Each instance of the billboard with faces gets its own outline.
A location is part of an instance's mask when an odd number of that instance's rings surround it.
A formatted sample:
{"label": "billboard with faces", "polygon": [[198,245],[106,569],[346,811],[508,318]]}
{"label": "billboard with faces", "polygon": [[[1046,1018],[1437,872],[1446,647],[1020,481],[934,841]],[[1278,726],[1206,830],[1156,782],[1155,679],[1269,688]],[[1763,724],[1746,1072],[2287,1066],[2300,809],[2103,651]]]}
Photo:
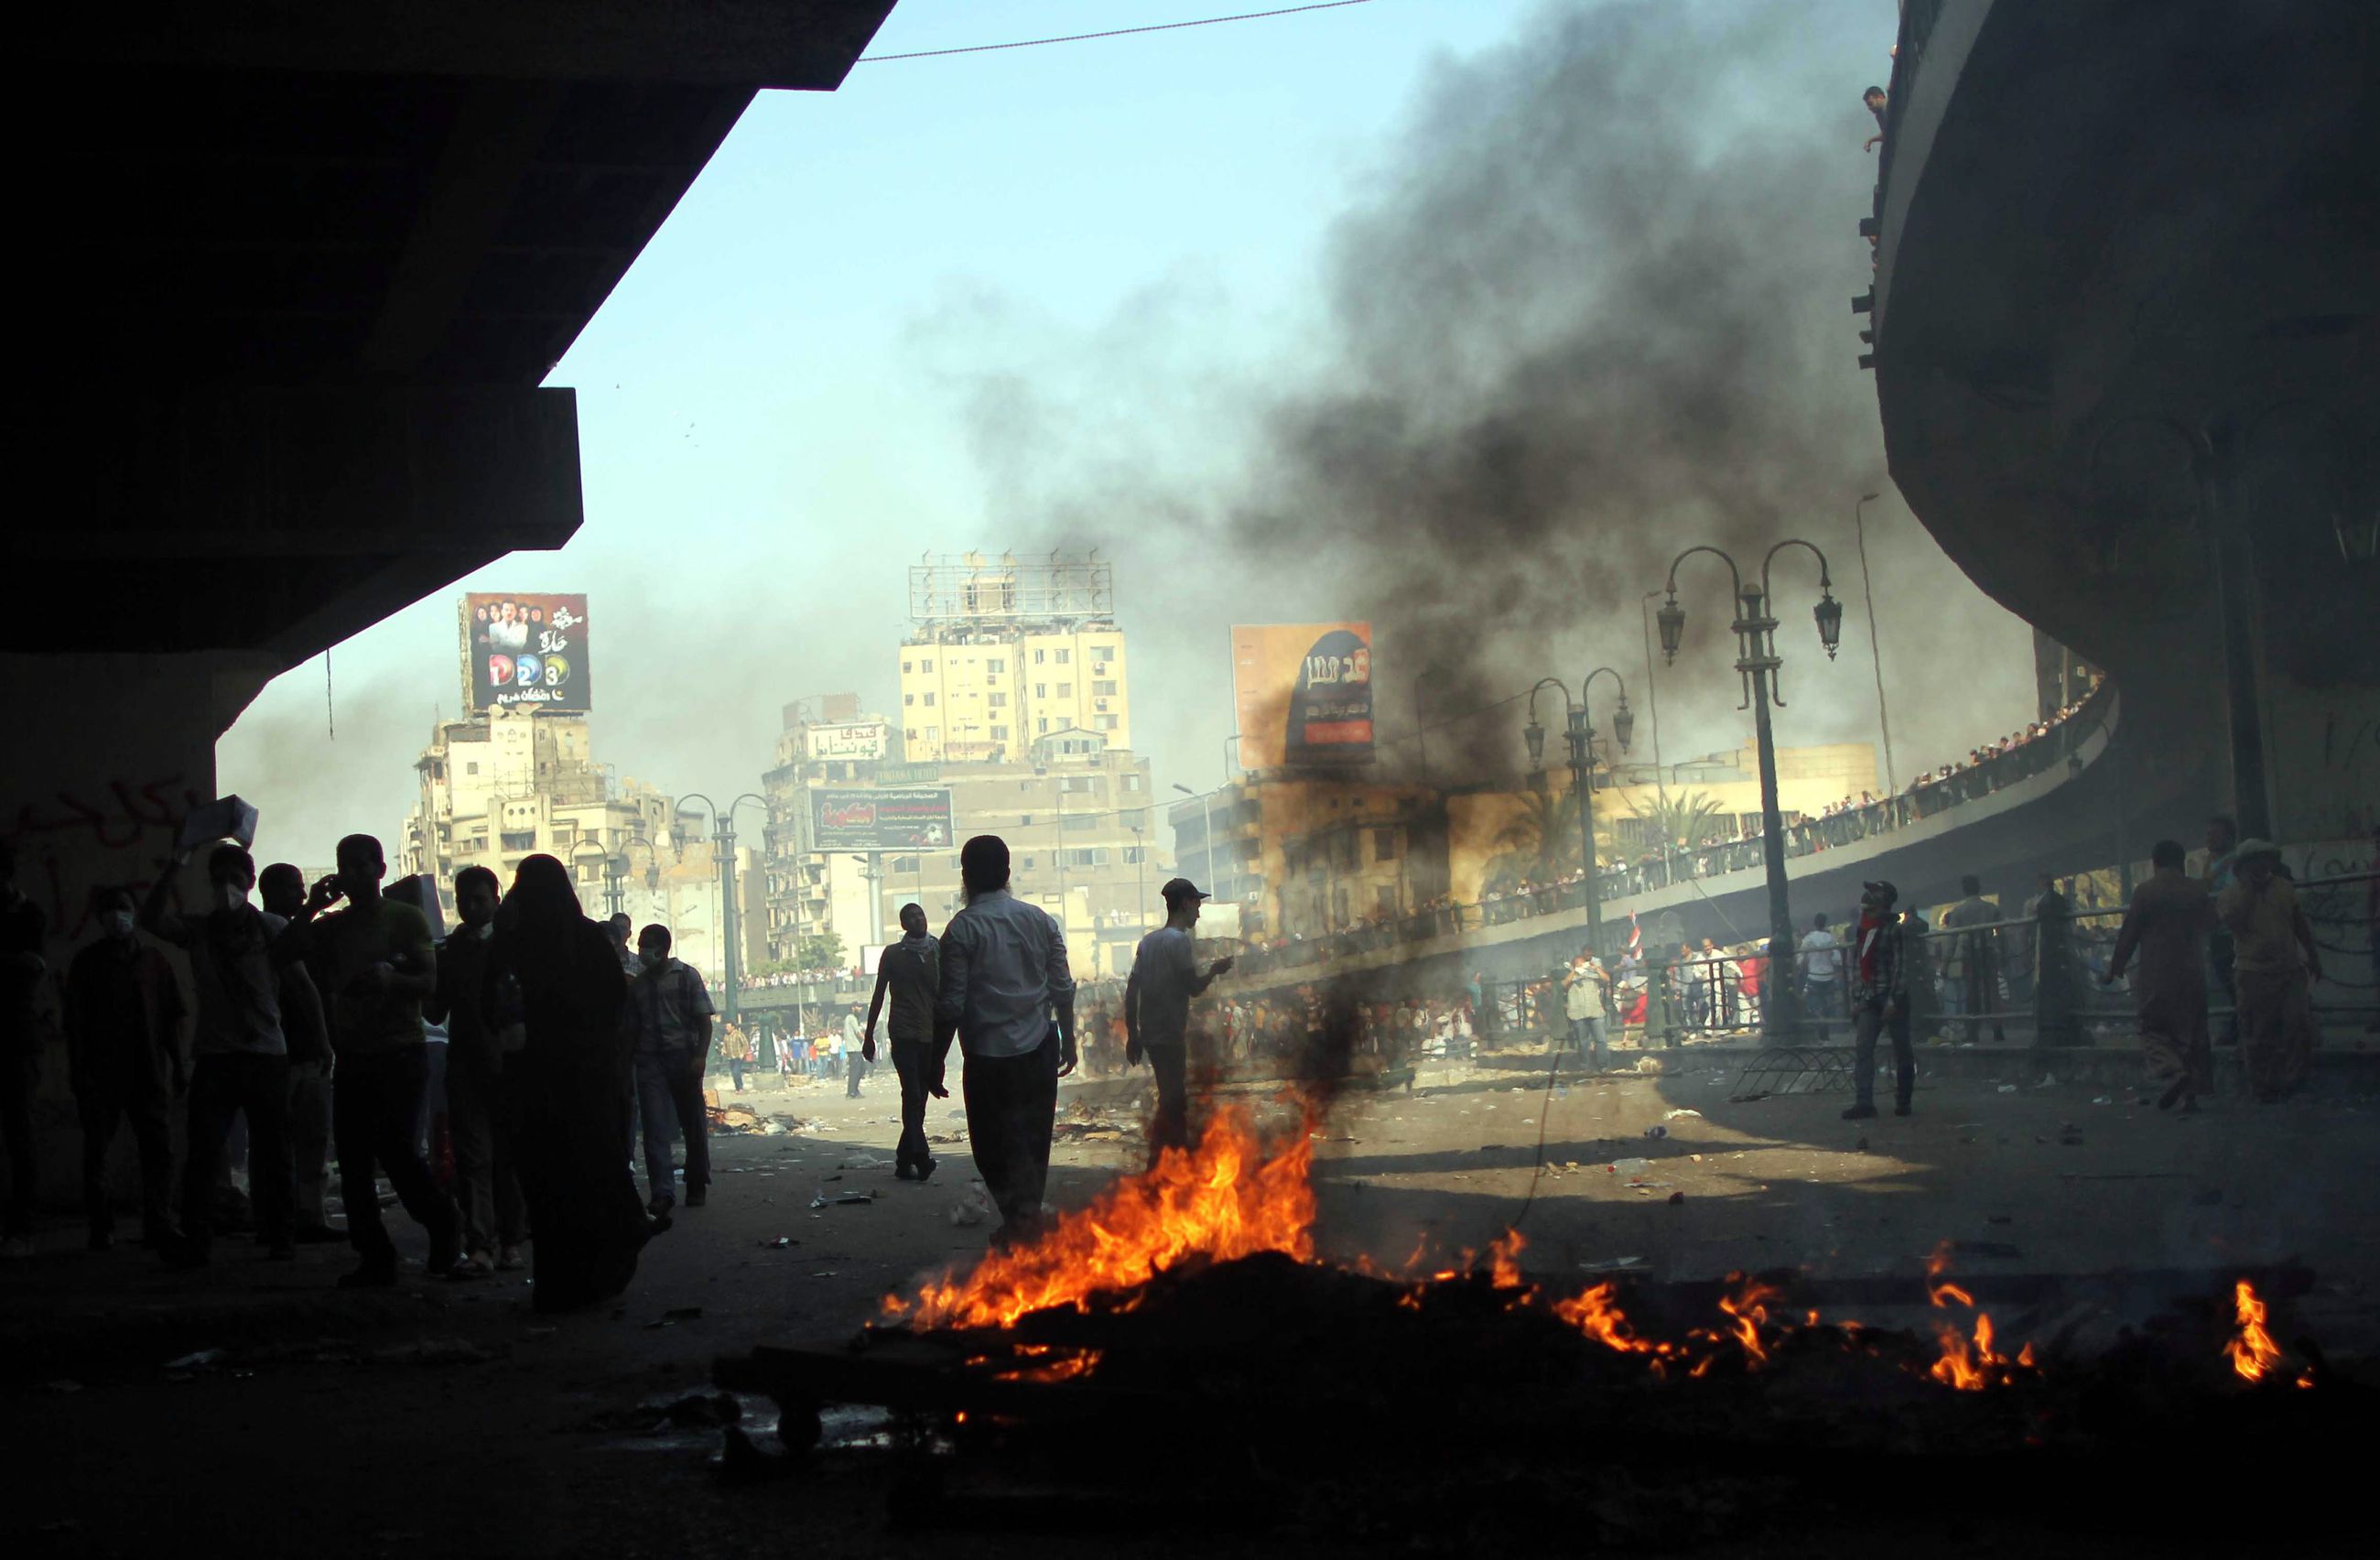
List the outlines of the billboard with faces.
{"label": "billboard with faces", "polygon": [[591,683],[588,644],[588,598],[583,594],[476,592],[464,596],[460,615],[470,708],[477,712],[497,707],[547,709],[582,713],[591,708]]}

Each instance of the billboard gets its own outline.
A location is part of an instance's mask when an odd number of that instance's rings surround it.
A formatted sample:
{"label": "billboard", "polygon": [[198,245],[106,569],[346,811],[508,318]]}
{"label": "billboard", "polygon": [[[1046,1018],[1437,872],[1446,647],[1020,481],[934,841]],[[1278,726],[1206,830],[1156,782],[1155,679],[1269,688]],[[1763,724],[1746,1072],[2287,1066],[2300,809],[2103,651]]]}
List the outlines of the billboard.
{"label": "billboard", "polygon": [[496,707],[525,707],[586,713],[590,707],[591,682],[588,647],[588,600],[584,594],[474,592],[463,597],[460,613],[468,707],[475,712]]}
{"label": "billboard", "polygon": [[813,850],[900,851],[949,849],[954,842],[951,790],[941,787],[819,787],[811,792],[811,839],[808,847]]}
{"label": "billboard", "polygon": [[1331,766],[1369,762],[1374,756],[1374,718],[1371,632],[1368,623],[1235,626],[1232,629],[1232,676],[1243,767],[1252,770]]}
{"label": "billboard", "polygon": [[882,760],[888,752],[889,725],[883,721],[810,725],[806,727],[807,755],[813,760]]}

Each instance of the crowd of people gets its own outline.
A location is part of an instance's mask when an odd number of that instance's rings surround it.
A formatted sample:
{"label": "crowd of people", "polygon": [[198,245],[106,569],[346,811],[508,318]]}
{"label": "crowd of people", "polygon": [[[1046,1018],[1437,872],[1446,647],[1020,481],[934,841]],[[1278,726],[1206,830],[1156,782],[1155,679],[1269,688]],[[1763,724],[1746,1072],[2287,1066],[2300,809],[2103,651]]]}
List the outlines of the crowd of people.
{"label": "crowd of people", "polygon": [[[227,1228],[249,1225],[268,1258],[288,1259],[301,1241],[346,1241],[358,1259],[340,1288],[393,1285],[400,1263],[378,1188],[383,1179],[424,1240],[429,1272],[457,1280],[534,1267],[534,1304],[550,1311],[596,1304],[625,1287],[648,1242],[670,1227],[681,1188],[687,1206],[701,1206],[709,1181],[702,1082],[713,1029],[711,1003],[699,973],[671,957],[669,929],[648,925],[631,951],[625,916],[600,924],[583,914],[566,866],[546,854],[526,858],[508,886],[484,867],[463,868],[450,886],[458,925],[441,939],[438,886],[419,877],[391,884],[381,842],[358,834],[339,842],[336,871],[310,884],[292,864],[263,867],[238,839],[181,848],[146,893],[108,885],[92,895],[97,936],[54,971],[45,954],[46,918],[15,884],[15,853],[0,841],[6,1107],[0,1119],[11,1162],[5,1255],[28,1256],[39,1165],[29,1102],[43,1058],[62,1049],[80,1133],[88,1246],[114,1246],[116,1213],[105,1178],[111,1144],[128,1127],[140,1163],[140,1238],[172,1268],[206,1268]],[[204,896],[185,902],[185,869],[203,854]],[[639,1129],[651,1195],[638,1198],[631,1164]],[[172,1161],[176,1115],[185,1141],[178,1174]],[[188,958],[187,982],[164,957],[168,947]]]}

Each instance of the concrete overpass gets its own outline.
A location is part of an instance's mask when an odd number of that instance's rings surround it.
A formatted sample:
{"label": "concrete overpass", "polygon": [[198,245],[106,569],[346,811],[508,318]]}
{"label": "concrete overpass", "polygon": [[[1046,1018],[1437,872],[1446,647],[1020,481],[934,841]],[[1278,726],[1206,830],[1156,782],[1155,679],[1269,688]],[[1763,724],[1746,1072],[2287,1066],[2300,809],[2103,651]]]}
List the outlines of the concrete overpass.
{"label": "concrete overpass", "polygon": [[282,0],[226,6],[179,1],[124,7],[49,7],[35,22],[15,96],[28,284],[20,284],[21,491],[53,494],[19,510],[9,612],[0,618],[0,674],[8,737],[0,768],[0,828],[19,841],[24,885],[50,910],[61,950],[80,931],[90,885],[147,877],[164,848],[166,822],[189,798],[213,795],[213,741],[271,676],[512,549],[561,546],[582,518],[574,394],[540,385],[761,88],[832,90],[889,12],[891,0]]}
{"label": "concrete overpass", "polygon": [[[575,396],[542,383],[761,88],[832,91],[884,19],[892,0],[165,0],[127,6],[48,6],[31,20],[12,97],[19,156],[19,469],[8,611],[0,616],[0,830],[19,850],[18,883],[49,916],[54,967],[88,937],[91,888],[152,878],[186,806],[215,795],[214,741],[273,676],[513,549],[560,547],[582,520]],[[35,1131],[50,1200],[79,1195],[64,1064],[45,1055]]]}
{"label": "concrete overpass", "polygon": [[2110,0],[2082,6],[2012,0],[1907,0],[1895,65],[1877,207],[1872,351],[1891,472],[1914,511],[1969,576],[2004,604],[2108,670],[2122,690],[2131,809],[2140,831],[2196,834],[2205,812],[2227,807],[2250,832],[2310,842],[2367,828],[2380,802],[2380,576],[2372,558],[2380,445],[2380,175],[2379,9],[2361,0],[2246,6],[2212,0]]}

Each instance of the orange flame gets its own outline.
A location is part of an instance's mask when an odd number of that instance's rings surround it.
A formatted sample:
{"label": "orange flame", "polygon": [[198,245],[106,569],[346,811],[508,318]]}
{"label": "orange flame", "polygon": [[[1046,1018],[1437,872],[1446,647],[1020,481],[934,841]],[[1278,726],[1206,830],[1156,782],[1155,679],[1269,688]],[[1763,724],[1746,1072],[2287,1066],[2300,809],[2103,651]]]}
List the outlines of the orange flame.
{"label": "orange flame", "polygon": [[[2013,1359],[1996,1351],[1994,1325],[1987,1312],[1976,1314],[1972,1339],[1946,1322],[1937,1332],[1943,1352],[1929,1370],[1932,1379],[1961,1391],[1979,1391],[1994,1384],[2006,1384],[2013,1369],[2034,1369],[2035,1361],[2031,1342],[2025,1343]],[[1948,1267],[1949,1245],[1946,1242],[1938,1246],[1926,1264],[1930,1305],[1939,1309],[1959,1308],[1973,1310],[1975,1304],[1969,1291],[1941,1276]]]}
{"label": "orange flame", "polygon": [[1619,1352],[1651,1356],[1657,1363],[1680,1352],[1676,1345],[1640,1338],[1630,1328],[1626,1319],[1615,1302],[1613,1286],[1608,1282],[1596,1285],[1574,1298],[1557,1301],[1552,1308],[1555,1316],[1599,1344]]}
{"label": "orange flame", "polygon": [[[2265,1327],[2269,1310],[2244,1277],[2235,1284],[2236,1335],[2227,1341],[2223,1348],[2238,1376],[2252,1383],[2265,1378],[2280,1361],[2281,1351]],[[2301,1376],[2300,1385],[2311,1385],[2311,1376]]]}
{"label": "orange flame", "polygon": [[1081,1309],[1095,1292],[1133,1289],[1189,1256],[1207,1255],[1220,1262],[1267,1251],[1311,1261],[1315,1202],[1309,1178],[1311,1139],[1306,1127],[1269,1154],[1243,1113],[1219,1110],[1195,1149],[1166,1149],[1149,1170],[1114,1184],[1086,1208],[1063,1215],[1034,1244],[990,1253],[964,1279],[947,1277],[924,1286],[913,1301],[887,1298],[884,1310],[925,1328],[1010,1325],[1030,1312],[1062,1305]]}
{"label": "orange flame", "polygon": [[1491,1287],[1500,1290],[1520,1290],[1527,1286],[1516,1257],[1526,1248],[1527,1240],[1516,1230],[1508,1229],[1503,1236],[1490,1245],[1488,1251]]}

